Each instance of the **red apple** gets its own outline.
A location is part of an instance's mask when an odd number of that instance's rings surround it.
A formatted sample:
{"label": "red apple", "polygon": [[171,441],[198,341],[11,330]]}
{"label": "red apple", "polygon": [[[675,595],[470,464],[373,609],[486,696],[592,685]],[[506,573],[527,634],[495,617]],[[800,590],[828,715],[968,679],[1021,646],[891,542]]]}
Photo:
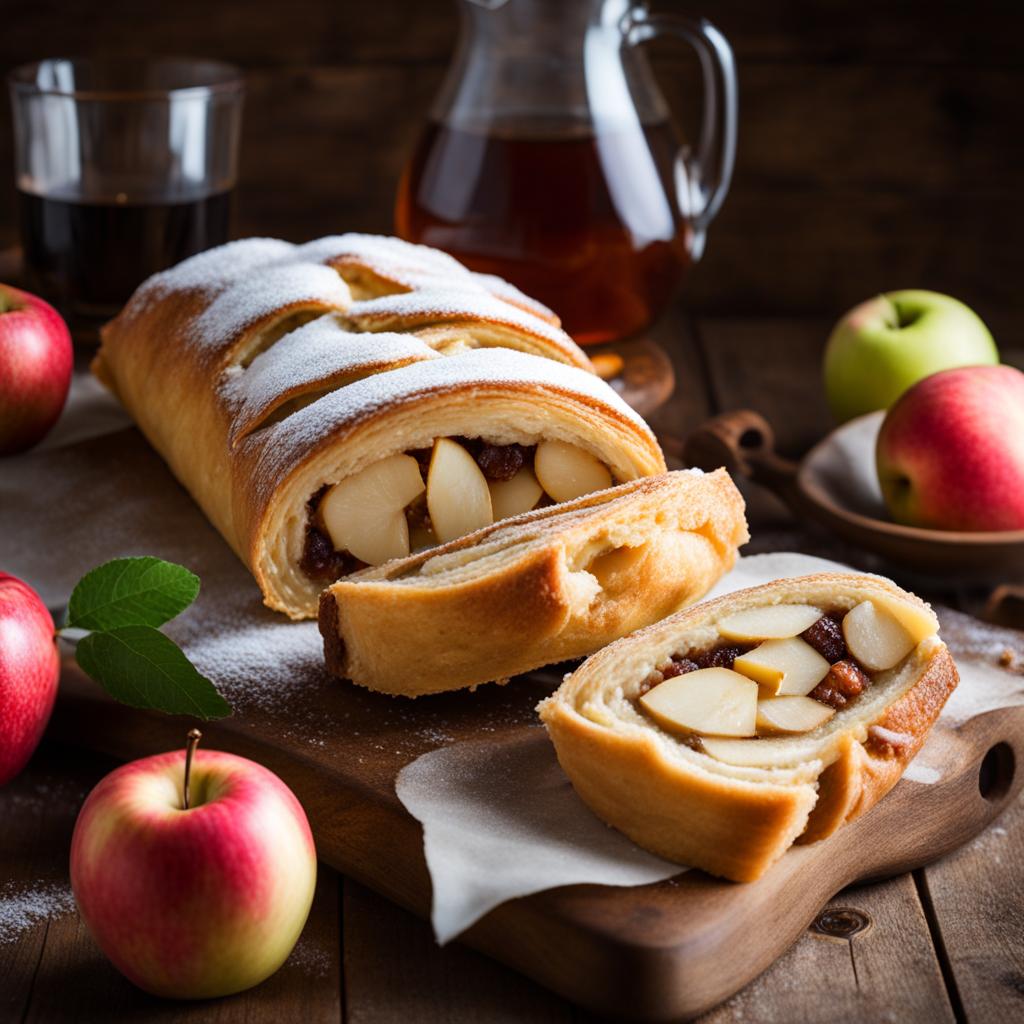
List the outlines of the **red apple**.
{"label": "red apple", "polygon": [[50,716],[56,695],[60,666],[52,617],[36,592],[21,580],[0,572],[0,785],[19,773],[37,746]]}
{"label": "red apple", "polygon": [[73,348],[68,328],[58,313],[47,303],[33,295],[6,285],[0,285],[0,455],[17,453],[31,447],[46,435],[59,417],[68,393],[73,365]]}
{"label": "red apple", "polygon": [[1007,365],[966,367],[938,372],[913,385],[890,409],[881,427],[876,451],[879,480],[889,511],[896,522],[915,526],[964,531],[1003,531],[1024,529],[1024,373]]}
{"label": "red apple", "polygon": [[310,910],[316,879],[316,854],[307,819],[296,797],[276,775],[251,760],[223,752],[198,751],[191,764],[188,806],[185,802],[185,753],[180,751],[145,758],[120,767],[100,781],[87,798],[76,823],[71,847],[71,882],[81,915],[100,947],[120,971],[139,987],[157,995],[181,998],[207,998],[231,994],[256,985],[278,969],[294,947]]}

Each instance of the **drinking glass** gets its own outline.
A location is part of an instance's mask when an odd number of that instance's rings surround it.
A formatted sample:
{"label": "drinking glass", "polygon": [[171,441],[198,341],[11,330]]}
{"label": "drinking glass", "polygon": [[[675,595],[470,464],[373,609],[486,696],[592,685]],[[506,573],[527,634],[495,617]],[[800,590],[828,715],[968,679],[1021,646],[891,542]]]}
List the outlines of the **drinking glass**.
{"label": "drinking glass", "polygon": [[88,331],[115,314],[144,278],[188,256],[228,240],[236,181],[244,86],[239,69],[220,62],[185,59],[70,59],[47,59],[14,69],[8,79],[14,117],[16,185],[27,286],[51,300],[77,329]]}

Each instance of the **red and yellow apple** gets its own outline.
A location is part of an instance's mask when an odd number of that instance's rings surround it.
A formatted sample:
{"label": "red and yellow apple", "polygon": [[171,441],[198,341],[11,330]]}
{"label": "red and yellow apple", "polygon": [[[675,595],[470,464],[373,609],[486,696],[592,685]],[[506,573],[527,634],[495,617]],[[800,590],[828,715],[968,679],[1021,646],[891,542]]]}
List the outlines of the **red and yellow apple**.
{"label": "red and yellow apple", "polygon": [[49,432],[62,411],[69,388],[73,366],[73,348],[68,328],[58,313],[47,303],[33,295],[6,285],[0,285],[0,455],[17,453],[31,447]]}
{"label": "red and yellow apple", "polygon": [[179,998],[207,998],[231,994],[254,986],[276,971],[291,952],[305,923],[312,901],[316,877],[316,851],[305,813],[291,790],[273,773],[253,761],[229,753],[200,750],[191,762],[188,806],[184,798],[185,752],[157,755],[126,764],[105,777],[89,795],[76,822],[71,851],[71,883],[80,912],[95,940],[116,967],[137,986],[157,995]]}
{"label": "red and yellow apple", "polygon": [[57,691],[60,665],[52,617],[37,593],[20,579],[0,572],[0,785],[19,773],[37,746],[50,716]]}
{"label": "red and yellow apple", "polygon": [[842,421],[888,407],[911,385],[934,372],[965,365],[995,365],[1000,360],[992,336],[981,319],[966,305],[948,296],[925,290],[900,290],[877,296],[853,308],[837,323],[828,340],[824,358],[824,377],[827,399],[836,419]]}
{"label": "red and yellow apple", "polygon": [[876,459],[880,485],[891,516],[897,523],[938,529],[972,531],[1024,530],[1024,373],[1008,365],[964,367],[936,373],[913,385],[886,414],[877,440]]}

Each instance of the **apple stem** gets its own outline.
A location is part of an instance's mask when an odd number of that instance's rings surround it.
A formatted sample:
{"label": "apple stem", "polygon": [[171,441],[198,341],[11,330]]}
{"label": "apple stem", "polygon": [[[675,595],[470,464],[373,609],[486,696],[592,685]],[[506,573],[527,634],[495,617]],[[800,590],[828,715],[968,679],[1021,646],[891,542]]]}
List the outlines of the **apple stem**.
{"label": "apple stem", "polygon": [[183,791],[183,805],[185,810],[188,810],[190,805],[190,777],[192,760],[196,749],[202,736],[200,730],[193,728],[187,734],[186,756],[185,761]]}

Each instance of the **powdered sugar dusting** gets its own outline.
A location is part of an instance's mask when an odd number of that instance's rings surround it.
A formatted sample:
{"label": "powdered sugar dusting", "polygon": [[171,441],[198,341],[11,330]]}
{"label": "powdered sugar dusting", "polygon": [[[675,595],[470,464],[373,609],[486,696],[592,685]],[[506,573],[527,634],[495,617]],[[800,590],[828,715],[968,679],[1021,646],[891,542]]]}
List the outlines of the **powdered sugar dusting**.
{"label": "powdered sugar dusting", "polygon": [[295,254],[297,259],[319,263],[325,263],[349,259],[363,262],[370,267],[385,267],[393,271],[405,270],[438,277],[453,276],[471,276],[466,267],[448,254],[433,248],[408,242],[395,237],[355,233],[346,233],[341,235],[327,236],[299,246]]}
{"label": "powdered sugar dusting", "polygon": [[[438,321],[484,321],[544,340],[573,361],[585,364],[586,360],[564,332],[521,306],[549,312],[500,279],[473,273],[445,253],[398,239],[352,233],[321,238],[299,246],[268,238],[245,239],[204,252],[144,282],[128,306],[129,316],[174,293],[198,291],[209,301],[179,333],[194,351],[227,351],[249,332],[291,309],[326,309],[347,314],[346,324],[357,332],[386,333],[391,325],[403,332]],[[277,339],[248,375],[237,365],[228,366],[218,386],[224,399],[243,416],[235,431],[261,409],[273,407],[277,400],[309,383],[340,377],[348,366],[386,369],[390,351],[398,362],[431,355],[413,339],[401,344],[392,337],[379,346],[380,361],[371,356],[370,341],[342,355],[329,339],[331,320],[322,318],[314,328],[294,330]],[[413,289],[355,303],[343,275],[346,262],[365,266],[401,287]]]}
{"label": "powdered sugar dusting", "polygon": [[24,933],[38,924],[66,916],[75,910],[74,897],[67,883],[41,881],[26,885],[7,883],[0,890],[0,946],[14,942]]}
{"label": "powdered sugar dusting", "polygon": [[354,303],[348,311],[349,318],[355,323],[368,326],[375,320],[390,321],[397,318],[408,324],[414,324],[442,320],[478,320],[510,326],[541,337],[561,346],[571,343],[564,332],[535,316],[485,292],[464,291],[453,288],[443,289],[425,288],[414,292],[400,293]]}
{"label": "powdered sugar dusting", "polygon": [[941,778],[941,773],[939,769],[925,763],[919,763],[919,759],[915,758],[907,767],[903,774],[903,778],[916,782],[924,784],[933,784]]}
{"label": "powdered sugar dusting", "polygon": [[263,469],[274,478],[295,464],[309,448],[325,435],[352,425],[385,409],[424,394],[463,389],[467,387],[527,384],[550,388],[591,401],[628,420],[654,441],[644,420],[597,377],[574,367],[507,349],[487,348],[465,352],[442,359],[419,362],[359,380],[327,395],[268,428],[261,440]]}
{"label": "powdered sugar dusting", "polygon": [[332,969],[333,961],[330,953],[304,935],[299,940],[286,962],[287,966],[295,967],[308,977],[321,980],[329,977]]}
{"label": "powdered sugar dusting", "polygon": [[285,336],[269,349],[257,356],[245,371],[230,370],[224,389],[227,398],[240,404],[239,415],[242,421],[270,406],[280,397],[292,391],[301,391],[303,386],[326,381],[341,374],[358,372],[362,368],[440,357],[432,348],[416,336],[397,333],[355,333],[344,329],[334,314],[327,314],[303,325]]}
{"label": "powdered sugar dusting", "polygon": [[351,303],[349,288],[336,272],[326,267],[296,263],[266,266],[259,273],[237,279],[230,283],[195,320],[191,332],[196,344],[203,347],[216,348],[237,337],[242,331],[276,312],[297,304],[314,303],[342,309]]}
{"label": "powdered sugar dusting", "polygon": [[523,292],[513,284],[496,275],[479,273],[473,273],[472,277],[487,291],[499,298],[514,305],[525,307],[540,316],[555,323],[559,322],[555,312],[542,303]]}
{"label": "powdered sugar dusting", "polygon": [[946,608],[938,608],[943,638],[958,656],[968,656],[1000,663],[1005,667],[1024,666],[1024,634],[986,623],[972,616]]}
{"label": "powdered sugar dusting", "polygon": [[291,257],[295,250],[295,245],[278,239],[254,237],[236,241],[205,251],[187,259],[173,267],[152,276],[140,286],[131,302],[148,302],[172,292],[198,290],[208,293],[218,293],[231,282],[251,275],[262,268]]}

